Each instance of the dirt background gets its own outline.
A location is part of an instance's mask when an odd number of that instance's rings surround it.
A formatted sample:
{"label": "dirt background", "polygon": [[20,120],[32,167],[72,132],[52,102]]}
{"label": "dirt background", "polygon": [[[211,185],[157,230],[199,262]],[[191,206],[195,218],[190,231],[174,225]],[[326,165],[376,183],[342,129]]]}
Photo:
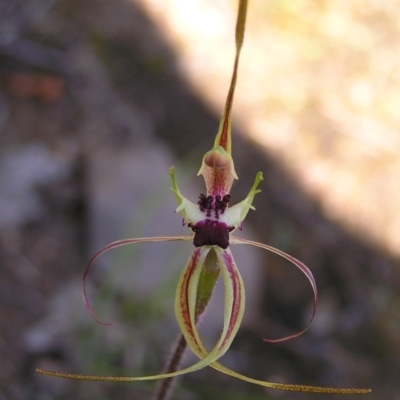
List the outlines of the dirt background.
{"label": "dirt background", "polygon": [[[113,326],[107,329],[93,323],[80,298],[80,278],[90,254],[108,242],[129,235],[179,234],[180,222],[173,213],[174,206],[166,169],[174,163],[193,200],[201,190],[201,181],[194,188],[186,181],[195,175],[203,153],[210,147],[220,116],[196,89],[182,67],[181,59],[162,26],[156,25],[140,2],[124,0],[106,1],[35,0],[30,2],[5,0],[0,4],[0,279],[0,400],[89,399],[150,399],[154,384],[104,384],[58,380],[37,375],[34,370],[37,366],[71,372],[136,375],[160,370],[176,335],[171,302],[179,268],[180,248],[149,250],[149,254],[123,254],[110,265],[105,262],[93,276],[93,296],[97,296],[96,308],[104,318],[112,318]],[[317,281],[320,299],[315,326],[300,338],[277,345],[265,344],[260,338],[283,336],[303,327],[310,313],[312,296],[305,280],[282,260],[267,254],[257,255],[257,274],[247,292],[257,292],[257,297],[248,309],[250,316],[235,341],[225,363],[246,374],[262,379],[338,387],[372,387],[371,399],[399,399],[400,336],[399,299],[400,274],[398,257],[384,246],[326,216],[323,201],[311,195],[276,156],[267,153],[247,131],[244,123],[234,133],[234,160],[240,180],[234,185],[233,202],[245,195],[257,170],[264,171],[263,193],[256,198],[257,212],[248,214],[248,230],[258,240],[283,249],[310,265]],[[322,396],[266,391],[207,369],[181,378],[174,399],[209,399],[326,398]],[[239,268],[251,268],[255,255],[249,254]],[[146,267],[139,270],[132,267],[140,257]],[[307,118],[316,118],[315,109],[307,109]],[[169,262],[176,266],[169,275]],[[390,190],[381,196],[390,198]]]}

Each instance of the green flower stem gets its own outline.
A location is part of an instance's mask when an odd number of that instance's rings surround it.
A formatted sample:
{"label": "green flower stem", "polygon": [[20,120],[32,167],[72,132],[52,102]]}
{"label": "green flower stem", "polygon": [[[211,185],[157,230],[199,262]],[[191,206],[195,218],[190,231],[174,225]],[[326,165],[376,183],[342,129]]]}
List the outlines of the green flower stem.
{"label": "green flower stem", "polygon": [[[177,371],[180,365],[185,351],[187,347],[186,341],[183,335],[181,334],[173,349],[172,356],[168,362],[165,368],[164,372],[169,373]],[[155,393],[154,400],[167,400],[169,397],[175,377],[171,378],[163,379],[160,383]]]}

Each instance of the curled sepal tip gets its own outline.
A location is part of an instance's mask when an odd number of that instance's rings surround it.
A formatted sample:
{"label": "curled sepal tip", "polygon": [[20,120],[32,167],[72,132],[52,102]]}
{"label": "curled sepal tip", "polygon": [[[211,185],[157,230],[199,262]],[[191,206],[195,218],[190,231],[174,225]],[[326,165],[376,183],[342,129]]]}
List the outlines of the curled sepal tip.
{"label": "curled sepal tip", "polygon": [[[133,377],[123,376],[102,376],[74,374],[37,369],[39,373],[51,376],[79,380],[118,382],[127,382],[151,380],[170,378],[199,370],[211,364],[221,357],[228,349],[240,325],[244,310],[244,302],[243,283],[231,256],[221,256],[228,266],[228,270],[222,270],[223,280],[227,291],[224,312],[224,324],[221,337],[210,352],[204,351],[204,356],[201,356],[199,361],[191,366],[174,372],[148,376]],[[214,251],[211,247],[195,249],[190,258],[180,278],[177,290],[175,305],[178,322],[186,339],[191,347],[200,340],[196,327],[196,302],[200,278],[205,260],[210,251]],[[187,240],[178,236],[177,238],[161,238],[157,241],[174,240]],[[227,250],[223,254],[229,254]],[[198,353],[202,349],[196,349]],[[222,258],[218,255],[219,261]]]}
{"label": "curled sepal tip", "polygon": [[[244,308],[244,285],[229,248],[225,250],[217,248],[213,249],[196,249],[189,260],[181,276],[176,296],[175,309],[178,322],[190,349],[201,359],[205,360],[209,355],[200,337],[196,324],[196,301],[202,267],[211,252],[215,252],[213,256],[217,258],[224,284],[225,293],[224,326],[220,339],[212,351],[218,349],[215,360],[207,365],[223,373],[244,381],[261,386],[279,390],[316,393],[327,394],[363,394],[370,393],[371,389],[345,388],[332,388],[304,385],[277,383],[254,379],[236,372],[218,363],[217,359],[223,355],[229,348],[236,334],[242,320]],[[252,242],[243,240],[242,244],[255,244]],[[235,245],[242,240],[235,237]]]}
{"label": "curled sepal tip", "polygon": [[82,278],[82,294],[85,305],[88,311],[95,321],[102,325],[108,326],[112,323],[101,321],[95,314],[91,306],[87,295],[86,284],[86,278],[94,263],[101,255],[113,249],[127,245],[139,243],[159,242],[172,241],[192,241],[192,236],[172,236],[170,237],[153,237],[141,238],[125,239],[113,242],[109,244],[103,248],[99,251],[92,257],[87,265]]}
{"label": "curled sepal tip", "polygon": [[297,337],[304,333],[308,329],[312,323],[315,316],[318,297],[316,283],[312,273],[310,269],[304,264],[300,261],[288,254],[280,250],[262,243],[257,242],[233,236],[232,235],[231,240],[231,244],[246,244],[261,248],[268,251],[272,252],[286,259],[293,264],[306,276],[310,283],[314,294],[313,309],[311,317],[308,323],[305,328],[298,332],[292,335],[283,338],[277,339],[262,339],[265,341],[271,343],[276,343],[286,341]]}

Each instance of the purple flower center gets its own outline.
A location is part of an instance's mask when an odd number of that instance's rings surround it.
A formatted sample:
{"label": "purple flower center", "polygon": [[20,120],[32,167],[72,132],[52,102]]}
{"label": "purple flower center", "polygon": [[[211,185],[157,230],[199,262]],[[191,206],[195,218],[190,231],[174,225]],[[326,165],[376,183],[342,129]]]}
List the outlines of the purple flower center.
{"label": "purple flower center", "polygon": [[227,226],[224,222],[219,222],[219,215],[224,213],[228,205],[231,196],[227,194],[222,197],[218,195],[214,197],[210,195],[208,196],[201,194],[198,202],[200,211],[205,212],[206,219],[195,224],[187,224],[195,233],[193,243],[197,248],[206,245],[216,245],[224,249],[226,249],[229,245],[229,233],[235,228]]}

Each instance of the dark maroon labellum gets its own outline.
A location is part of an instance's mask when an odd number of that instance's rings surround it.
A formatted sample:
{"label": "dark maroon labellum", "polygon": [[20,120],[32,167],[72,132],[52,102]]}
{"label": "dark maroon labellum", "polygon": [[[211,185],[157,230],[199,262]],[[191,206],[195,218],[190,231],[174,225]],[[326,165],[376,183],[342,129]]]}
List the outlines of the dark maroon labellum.
{"label": "dark maroon labellum", "polygon": [[200,221],[194,225],[192,224],[187,225],[195,232],[195,234],[193,242],[196,247],[200,247],[206,245],[216,245],[224,249],[226,249],[229,245],[229,233],[235,228],[229,227],[224,223],[218,220],[220,215],[224,213],[228,205],[231,196],[227,194],[222,197],[218,195],[214,197],[209,195],[200,194],[198,203],[200,211],[204,212],[206,217],[204,221]]}
{"label": "dark maroon labellum", "polygon": [[204,221],[199,221],[196,225],[188,224],[195,233],[193,242],[194,246],[199,247],[206,245],[216,245],[222,248],[222,249],[226,249],[229,245],[229,232],[233,230],[233,227],[229,227],[224,223],[207,219]]}

